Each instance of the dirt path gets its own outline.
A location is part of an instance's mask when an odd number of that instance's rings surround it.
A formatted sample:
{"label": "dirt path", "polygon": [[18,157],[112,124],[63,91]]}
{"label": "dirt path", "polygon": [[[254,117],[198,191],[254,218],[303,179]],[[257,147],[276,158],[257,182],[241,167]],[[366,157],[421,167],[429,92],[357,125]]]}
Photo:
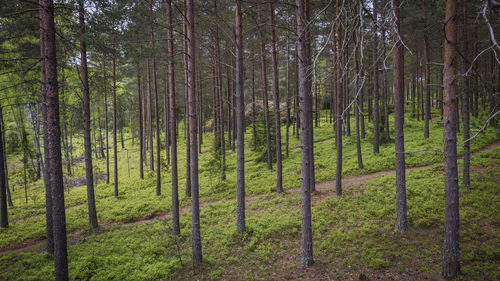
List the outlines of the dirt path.
{"label": "dirt path", "polygon": [[[46,241],[45,237],[33,239],[17,244],[13,245],[3,249],[0,249],[0,253],[7,253],[18,252],[35,249],[39,249]],[[154,213],[130,222],[122,223],[115,223],[101,224],[99,232],[101,233],[113,225],[127,226],[132,224],[149,222],[164,219],[171,216],[171,210],[163,214]],[[348,177],[342,179],[343,188],[369,180],[382,175],[395,174],[395,170],[387,170],[368,174],[364,174],[356,176]],[[84,238],[90,234],[87,231],[80,229],[68,234],[68,243],[74,245],[86,239]],[[337,181],[333,180],[329,180],[320,183],[316,183],[316,191],[321,193],[334,187]],[[500,139],[472,153],[472,155],[491,150],[500,145]],[[236,200],[235,198],[233,199],[223,199],[204,202],[200,203],[200,208],[222,202],[231,202]],[[419,170],[429,168],[437,164],[435,163],[417,167],[407,168],[406,171]],[[257,199],[269,193],[247,195],[246,198],[247,201]],[[297,187],[285,190],[286,193],[300,192],[301,187]],[[189,205],[180,208],[179,213],[181,214],[190,210],[191,206]],[[328,141],[329,140],[325,140],[321,142]],[[462,159],[463,157],[458,158]]]}

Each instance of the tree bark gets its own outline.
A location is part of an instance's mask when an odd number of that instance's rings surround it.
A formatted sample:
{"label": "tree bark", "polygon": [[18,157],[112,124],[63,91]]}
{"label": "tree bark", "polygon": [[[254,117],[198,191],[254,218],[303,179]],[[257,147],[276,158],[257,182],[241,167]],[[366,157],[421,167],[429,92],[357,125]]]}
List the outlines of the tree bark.
{"label": "tree bark", "polygon": [[443,255],[442,276],[446,278],[452,278],[460,274],[459,228],[459,189],[458,182],[456,137],[457,123],[457,102],[455,82],[456,78],[457,44],[457,28],[456,24],[457,10],[457,0],[446,0],[445,36],[444,49],[445,47],[444,60],[444,153],[445,161],[444,165],[445,177],[445,217],[444,236]]}
{"label": "tree bark", "polygon": [[246,231],[245,220],[245,187],[244,164],[244,137],[245,127],[244,112],[243,73],[243,57],[242,34],[242,21],[241,0],[237,0],[236,3],[235,28],[236,54],[235,68],[236,72],[235,91],[236,101],[236,124],[237,146],[237,218],[236,223],[237,233],[241,233]]}
{"label": "tree bark", "polygon": [[97,212],[95,203],[94,186],[91,143],[90,134],[90,96],[88,78],[87,58],[86,43],[84,38],[85,34],[85,13],[84,0],[78,0],[79,8],[79,14],[80,44],[80,53],[82,90],[83,94],[82,101],[84,120],[83,125],[84,144],[85,162],[86,182],[87,190],[87,199],[89,223],[90,229],[94,229],[98,227]]}
{"label": "tree bark", "polygon": [[[187,32],[188,18],[184,17],[183,27],[184,41],[183,39],[184,55],[183,57],[184,61],[184,101],[184,105],[185,113],[184,117],[185,127],[186,153],[186,187],[185,191],[186,197],[191,197],[191,157],[190,140],[189,127],[188,112],[188,103],[189,99],[188,92],[188,78],[189,74],[188,65],[188,43]],[[185,15],[187,12],[186,1],[184,1],[184,9]]]}
{"label": "tree bark", "polygon": [[65,212],[64,199],[64,192],[61,153],[59,111],[59,103],[57,73],[56,42],[55,37],[54,10],[54,5],[52,0],[39,0],[40,26],[40,32],[42,60],[42,72],[45,72],[43,81],[42,92],[46,112],[47,146],[49,167],[48,176],[50,184],[52,203],[52,217],[54,241],[54,250],[55,280],[59,281],[68,280],[68,267]]}
{"label": "tree bark", "polygon": [[396,220],[395,227],[396,231],[404,232],[408,229],[407,222],[406,191],[405,166],[404,141],[404,51],[400,35],[400,28],[401,22],[399,9],[400,1],[398,0],[392,0],[393,12],[393,42],[395,46],[393,51],[394,55],[393,63],[394,73],[394,79],[395,127],[395,156],[396,160],[395,164],[396,170]]}
{"label": "tree bark", "polygon": [[307,20],[305,10],[309,4],[307,0],[296,0],[297,10],[297,30],[298,38],[297,43],[299,78],[299,84],[298,91],[300,96],[301,108],[301,125],[300,129],[302,133],[300,137],[301,145],[301,175],[302,179],[301,194],[302,222],[302,265],[306,267],[312,266],[314,262],[313,255],[312,227],[311,222],[311,175],[310,162],[313,143],[311,142],[312,138],[312,104],[308,71],[310,67],[310,58],[309,58],[307,34],[309,29]]}
{"label": "tree bark", "polygon": [[200,230],[199,200],[198,165],[197,140],[196,115],[195,74],[195,44],[194,21],[194,5],[193,0],[186,0],[187,39],[188,73],[187,89],[188,93],[189,128],[190,142],[189,142],[191,158],[190,166],[191,188],[192,231],[193,264],[196,265],[202,262],[202,248]]}
{"label": "tree bark", "polygon": [[273,88],[275,125],[276,166],[277,175],[276,188],[277,192],[279,193],[283,192],[282,179],[282,162],[281,139],[280,112],[279,84],[278,62],[277,57],[276,42],[276,38],[274,24],[274,6],[272,2],[269,3],[270,14],[269,18],[271,46],[272,52],[273,76]]}

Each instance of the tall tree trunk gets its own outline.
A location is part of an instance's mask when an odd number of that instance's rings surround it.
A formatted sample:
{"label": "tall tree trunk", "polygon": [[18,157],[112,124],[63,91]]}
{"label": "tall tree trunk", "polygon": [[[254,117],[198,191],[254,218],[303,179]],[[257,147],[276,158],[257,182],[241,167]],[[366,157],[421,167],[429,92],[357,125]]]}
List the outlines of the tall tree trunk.
{"label": "tall tree trunk", "polygon": [[[178,235],[180,232],[179,217],[178,182],[177,152],[176,118],[175,111],[176,107],[175,96],[175,84],[174,61],[174,46],[172,16],[171,0],[167,0],[167,22],[168,32],[167,51],[169,60],[168,60],[169,106],[169,112],[170,116],[169,120],[170,124],[169,129],[171,148],[171,171],[172,193],[172,230],[174,235]],[[189,173],[186,177],[189,177]]]}
{"label": "tall tree trunk", "polygon": [[403,232],[407,230],[407,218],[406,195],[405,163],[404,144],[404,51],[400,35],[400,29],[401,23],[399,7],[401,1],[397,0],[392,0],[393,12],[393,42],[395,46],[393,51],[394,55],[393,64],[394,72],[395,118],[395,156],[396,160],[395,164],[396,170],[396,218],[395,229],[398,231]]}
{"label": "tall tree trunk", "polygon": [[163,99],[164,103],[163,113],[164,117],[164,134],[165,132],[164,138],[164,142],[166,155],[167,165],[170,165],[170,146],[169,128],[170,124],[169,119],[169,91],[168,76],[168,72],[164,79],[165,90]]}
{"label": "tall tree trunk", "polygon": [[114,196],[117,197],[118,195],[118,169],[117,144],[118,146],[117,139],[117,103],[116,98],[117,100],[116,83],[116,59],[114,55],[113,54],[112,67],[113,90],[113,135],[114,169]]}
{"label": "tall tree trunk", "polygon": [[[215,28],[215,44],[216,60],[215,64],[216,70],[216,93],[218,113],[218,123],[220,146],[220,151],[222,159],[221,164],[221,180],[224,181],[226,180],[226,163],[224,129],[224,112],[223,103],[222,80],[222,68],[221,63],[220,42],[218,30],[218,25]],[[230,115],[230,96],[229,94],[230,90],[230,86],[229,71],[227,71],[227,81],[228,83],[227,88],[228,110],[228,122],[231,120]],[[230,144],[231,142],[230,125],[228,124],[228,140]],[[214,0],[214,11],[217,18],[217,2],[218,1]]]}
{"label": "tall tree trunk", "polygon": [[[42,60],[41,67],[41,89],[42,111],[43,134],[44,158],[45,163],[43,173],[43,179],[45,191],[46,221],[46,232],[47,242],[46,249],[49,254],[54,254],[54,234],[53,229],[52,206],[52,195],[51,191],[49,167],[50,167],[49,156],[48,127],[47,116],[46,95],[47,77],[45,48],[46,30],[40,28],[40,52]],[[49,0],[45,2],[39,2],[39,4],[43,4],[48,6],[41,6],[39,9],[39,16],[42,17],[47,12],[51,15],[52,19],[45,19],[53,23],[53,2]],[[50,10],[44,10],[40,8],[43,7],[50,8]],[[40,27],[42,28],[44,25],[41,20]],[[55,30],[54,26],[52,30]]]}
{"label": "tall tree trunk", "polygon": [[49,166],[48,175],[50,183],[52,202],[52,217],[54,237],[54,249],[55,281],[68,280],[68,267],[65,212],[64,199],[64,192],[61,153],[59,112],[59,103],[57,73],[56,42],[55,38],[54,7],[52,0],[39,0],[40,26],[42,54],[42,67],[45,72],[42,89],[42,95],[44,98],[44,104],[46,108],[47,123],[47,145]]}
{"label": "tall tree trunk", "polygon": [[[384,109],[384,122],[385,138],[386,144],[390,142],[389,118],[388,102],[389,103],[388,91],[387,70],[384,63],[384,67],[382,75],[383,75],[383,87]],[[385,59],[386,55],[386,31],[384,27],[383,26],[381,33],[383,58]],[[403,103],[404,101],[404,86],[403,88]]]}
{"label": "tall tree trunk", "polygon": [[85,32],[85,15],[84,0],[78,0],[79,8],[79,29],[81,38],[80,39],[80,49],[81,75],[83,98],[82,96],[83,104],[83,116],[84,120],[83,125],[85,164],[87,195],[87,199],[89,223],[90,228],[94,229],[98,227],[97,213],[95,203],[94,186],[93,177],[92,152],[90,134],[90,96],[88,80],[87,58],[86,43],[84,40]]}
{"label": "tall tree trunk", "polygon": [[150,154],[149,165],[150,163],[150,170],[154,171],[154,162],[153,139],[153,135],[152,118],[153,120],[152,111],[152,90],[151,77],[150,60],[148,57],[147,62],[147,83],[148,87],[147,92],[146,106],[147,110],[147,134],[148,143],[149,143],[148,147]]}
{"label": "tall tree trunk", "polygon": [[373,25],[373,100],[374,104],[373,108],[374,116],[373,122],[374,130],[373,150],[374,154],[379,154],[379,92],[378,65],[379,67],[378,58],[378,23],[377,19],[378,17],[378,11],[377,0],[373,0],[373,18],[374,16]]}
{"label": "tall tree trunk", "polygon": [[[183,39],[184,55],[183,57],[184,61],[184,106],[185,112],[184,116],[186,149],[186,187],[185,191],[186,197],[191,197],[191,189],[192,191],[191,182],[191,156],[189,127],[189,122],[188,103],[189,99],[188,94],[188,78],[189,74],[188,65],[188,53],[187,55],[188,48],[187,27],[188,21],[186,17],[184,17],[183,27],[184,41]],[[185,15],[187,12],[186,1],[184,1],[184,7]]]}
{"label": "tall tree trunk", "polygon": [[308,79],[310,79],[308,73],[310,65],[310,60],[308,56],[307,35],[309,29],[305,11],[307,5],[309,4],[307,0],[296,0],[297,10],[297,33],[298,35],[297,46],[299,77],[299,86],[298,91],[300,96],[301,106],[301,147],[301,175],[302,179],[301,194],[302,220],[302,265],[306,267],[312,266],[314,262],[313,255],[312,227],[311,220],[311,200],[310,171],[310,155],[313,144],[311,141],[312,137],[312,104]]}
{"label": "tall tree trunk", "polygon": [[[5,171],[4,170],[5,176],[5,182],[7,197],[8,206],[13,207],[13,204],[9,186],[8,169],[8,164],[6,155],[5,132],[5,125],[4,123],[1,105],[0,106],[0,129],[2,133],[0,136],[2,139],[2,146],[3,152],[1,156],[3,159]],[[41,168],[42,166],[42,172],[46,171],[45,170],[43,163],[44,157],[43,159],[40,155],[42,162]],[[44,180],[45,182],[45,178],[44,176]]]}
{"label": "tall tree trunk", "polygon": [[[361,149],[360,130],[360,94],[362,93],[362,89],[358,89],[359,86],[358,75],[360,73],[359,66],[361,49],[359,45],[355,50],[355,65],[356,69],[355,82],[355,105],[354,110],[356,121],[356,144],[357,152],[358,168],[363,169],[362,153]],[[363,43],[358,41],[363,40],[361,36],[361,25],[359,25],[359,29],[355,33],[358,44],[362,44]],[[361,6],[359,12],[362,13]],[[360,86],[363,87],[363,85]]]}
{"label": "tall tree trunk", "polygon": [[202,248],[200,230],[200,220],[198,180],[198,155],[197,151],[196,108],[195,83],[195,44],[194,21],[194,5],[193,0],[186,0],[187,39],[188,73],[188,79],[187,84],[188,96],[189,128],[190,142],[189,142],[191,158],[190,166],[191,186],[191,199],[192,221],[192,238],[193,260],[194,266],[202,262]]}
{"label": "tall tree trunk", "polygon": [[342,129],[343,95],[342,91],[343,81],[343,66],[341,62],[342,52],[342,25],[340,22],[340,2],[341,1],[337,0],[336,13],[336,17],[338,21],[336,25],[336,44],[333,45],[333,51],[336,52],[336,60],[335,65],[337,77],[333,80],[337,82],[336,91],[337,89],[336,98],[336,128],[335,126],[336,132],[337,160],[336,161],[336,195],[341,197],[342,191]]}
{"label": "tall tree trunk", "polygon": [[[431,111],[430,88],[430,69],[429,48],[427,31],[424,31],[424,52],[425,74],[426,85],[425,106],[425,125],[424,138],[429,138],[429,124],[431,117]],[[427,30],[427,9],[426,0],[424,0],[423,10],[424,12],[424,25]]]}
{"label": "tall tree trunk", "polygon": [[458,182],[456,137],[457,117],[457,101],[455,83],[456,76],[457,46],[457,28],[456,24],[457,10],[457,0],[446,0],[445,34],[446,38],[444,45],[445,52],[444,55],[444,153],[445,161],[444,165],[445,175],[445,217],[443,255],[442,275],[446,278],[452,278],[460,274],[459,228],[459,189]]}
{"label": "tall tree trunk", "polygon": [[[159,102],[158,91],[157,77],[156,68],[156,59],[154,51],[152,55],[153,78],[154,94],[155,112],[156,146],[156,194],[157,196],[161,195],[161,171],[160,167],[161,163],[160,152],[160,137],[159,110],[158,106]],[[150,40],[153,51],[155,49],[155,43],[154,32],[152,23],[151,22]],[[153,1],[151,1],[150,8],[150,14],[153,18]],[[151,137],[151,159],[153,159],[153,141]],[[165,148],[168,150],[168,147]]]}
{"label": "tall tree trunk", "polygon": [[252,144],[255,149],[256,143],[256,118],[255,91],[255,63],[253,58],[252,60],[252,76],[251,74],[252,87],[252,126],[253,142]]}
{"label": "tall tree trunk", "polygon": [[138,110],[139,114],[138,118],[139,130],[139,153],[140,161],[139,165],[140,171],[140,178],[143,179],[144,177],[144,170],[143,166],[144,162],[144,155],[143,151],[144,147],[143,121],[142,115],[143,117],[142,103],[143,105],[142,89],[140,71],[140,63],[138,59],[137,66],[137,76],[138,98]]}
{"label": "tall tree trunk", "polygon": [[[265,52],[265,39],[263,30],[259,27],[260,35],[260,41],[261,69],[262,79],[261,83],[262,87],[262,94],[264,109],[265,120],[266,142],[267,162],[267,166],[268,170],[272,170],[272,159],[271,142],[271,138],[269,116],[268,98],[267,91],[267,72]],[[262,20],[262,4],[259,0],[258,13],[258,17],[260,23]]]}
{"label": "tall tree trunk", "polygon": [[237,142],[237,218],[236,223],[237,233],[241,233],[246,231],[245,220],[245,187],[244,164],[244,137],[245,127],[244,112],[243,73],[243,57],[242,34],[242,21],[241,0],[237,0],[236,3],[235,28],[236,54],[235,68],[236,72],[235,90],[236,102],[236,115],[237,121],[236,126]]}
{"label": "tall tree trunk", "polygon": [[272,2],[269,3],[270,14],[269,18],[271,46],[272,52],[273,76],[273,87],[275,127],[276,165],[277,176],[276,187],[277,192],[280,193],[283,191],[282,180],[282,162],[281,139],[280,112],[279,84],[279,79],[278,66],[276,44],[276,38],[274,24],[274,6]]}
{"label": "tall tree trunk", "polygon": [[[285,139],[286,145],[286,157],[289,157],[289,130],[291,122],[291,118],[290,97],[291,99],[290,92],[290,57],[289,38],[287,33],[286,48],[286,119],[286,141]],[[253,79],[252,82],[253,84]]]}
{"label": "tall tree trunk", "polygon": [[[468,67],[466,58],[461,58],[461,70],[462,76],[461,76],[462,100],[462,115],[464,148],[463,165],[463,174],[462,181],[463,185],[470,185],[470,144],[469,140],[470,136],[470,127],[469,98],[470,94],[469,85],[469,79],[465,74]],[[462,0],[461,2],[462,8],[462,14],[461,37],[460,46],[461,52],[463,56],[467,57],[468,53],[467,42],[467,12],[466,1]]]}
{"label": "tall tree trunk", "polygon": [[[107,92],[107,87],[105,87],[104,94],[104,100],[105,118],[105,122],[106,142],[106,184],[110,183],[109,158],[109,138],[108,123],[109,125],[108,118],[108,111]],[[104,68],[104,82],[105,86],[107,82],[106,75],[106,71]]]}
{"label": "tall tree trunk", "polygon": [[[0,125],[0,228],[7,228],[9,224],[8,223],[7,197],[7,192],[5,166],[6,164],[4,154],[3,133],[4,129],[3,122]],[[3,120],[2,111],[2,107],[0,104],[0,119]]]}

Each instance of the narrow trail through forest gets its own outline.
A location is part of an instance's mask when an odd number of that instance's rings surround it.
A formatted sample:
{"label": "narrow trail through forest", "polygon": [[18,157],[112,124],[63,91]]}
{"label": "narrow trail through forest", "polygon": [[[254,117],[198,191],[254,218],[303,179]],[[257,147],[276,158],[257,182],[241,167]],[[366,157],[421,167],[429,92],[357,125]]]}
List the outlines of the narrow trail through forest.
{"label": "narrow trail through forest", "polygon": [[[111,223],[101,224],[96,234],[106,233],[106,229],[117,225],[124,226],[128,226],[132,224],[141,223],[164,219],[171,216],[171,211],[161,214],[157,213],[153,213],[141,218],[131,221],[123,223]],[[7,253],[20,252],[40,248],[46,241],[45,237],[33,239],[1,249],[0,253]],[[350,186],[363,182],[382,175],[395,174],[395,169],[349,177],[342,178],[343,189],[345,189]],[[68,233],[68,244],[74,245],[85,240],[85,238],[93,233],[87,229],[78,229]],[[335,187],[336,180],[330,180],[321,182],[315,184],[316,192],[320,193],[326,197],[321,200],[336,193],[325,193],[324,192]],[[482,152],[491,150],[500,145],[500,139],[472,153],[471,156]],[[222,199],[204,202],[200,203],[200,208],[206,206],[224,202],[232,202],[237,200],[235,199]],[[270,193],[260,193],[246,196],[246,201],[254,200],[269,194]],[[431,167],[439,163],[434,163],[429,165],[407,168],[406,171],[419,170]],[[300,192],[301,186],[284,190],[284,193],[291,193]],[[190,210],[191,204],[178,209],[180,214]],[[325,142],[331,139],[327,139],[315,143]],[[78,205],[67,207],[66,209],[77,207]],[[457,159],[460,160],[464,157],[462,156]],[[40,250],[44,251],[45,249]]]}

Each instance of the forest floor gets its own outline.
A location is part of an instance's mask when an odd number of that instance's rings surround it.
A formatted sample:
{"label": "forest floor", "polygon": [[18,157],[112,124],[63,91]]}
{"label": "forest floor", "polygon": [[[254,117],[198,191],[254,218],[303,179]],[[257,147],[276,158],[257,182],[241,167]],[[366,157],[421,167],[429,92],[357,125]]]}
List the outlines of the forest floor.
{"label": "forest floor", "polygon": [[[154,197],[155,184],[154,173],[147,172],[144,180],[137,180],[137,171],[135,154],[138,145],[126,144],[132,157],[120,163],[121,187],[119,198],[112,196],[112,184],[99,183],[96,188],[100,228],[94,231],[87,230],[85,187],[75,187],[66,193],[70,276],[73,280],[194,280],[224,279],[229,280],[434,280],[439,279],[444,213],[444,187],[442,155],[434,152],[424,152],[407,156],[407,186],[409,231],[402,234],[394,232],[394,177],[393,144],[382,145],[380,155],[374,156],[370,154],[369,134],[363,144],[365,169],[358,170],[352,136],[346,139],[343,195],[339,198],[335,196],[334,166],[331,162],[335,154],[329,123],[315,130],[315,149],[317,176],[316,190],[312,199],[315,266],[305,269],[301,267],[300,226],[300,150],[296,139],[291,137],[290,156],[284,162],[284,194],[273,193],[274,172],[266,171],[265,163],[259,163],[260,152],[247,149],[247,195],[246,200],[247,232],[241,235],[235,234],[235,153],[228,150],[228,181],[218,182],[217,170],[211,167],[210,134],[205,134],[204,153],[200,155],[200,199],[204,264],[194,270],[190,264],[190,200],[181,195],[181,235],[171,236],[169,168],[166,164],[162,171],[164,194]],[[474,142],[470,186],[461,188],[461,228],[462,280],[498,280],[500,276],[498,265],[500,258],[500,200],[498,196],[500,177],[500,144],[498,133],[488,131]],[[0,231],[0,280],[45,280],[53,278],[53,267],[50,256],[45,252],[43,188],[35,181],[30,188],[32,202],[24,206],[20,195],[10,210],[11,228]],[[421,141],[420,133],[406,132],[407,151],[442,146],[442,127],[434,123],[431,139]],[[184,186],[182,178],[183,145],[180,139],[180,188]],[[78,178],[84,174],[81,162],[72,177]],[[96,159],[96,173],[103,171],[103,159]],[[416,126],[411,120],[406,123],[410,128]],[[14,194],[24,194],[17,188]]]}

